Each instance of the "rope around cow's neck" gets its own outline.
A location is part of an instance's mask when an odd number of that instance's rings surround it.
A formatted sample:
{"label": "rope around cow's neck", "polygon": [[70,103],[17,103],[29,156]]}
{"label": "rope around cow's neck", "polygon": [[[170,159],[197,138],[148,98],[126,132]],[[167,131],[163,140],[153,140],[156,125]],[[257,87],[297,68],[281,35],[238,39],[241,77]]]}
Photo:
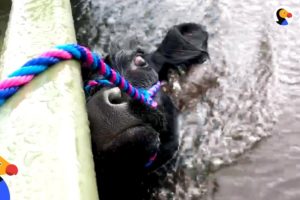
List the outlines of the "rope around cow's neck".
{"label": "rope around cow's neck", "polygon": [[[95,70],[106,79],[106,83],[116,86],[120,88],[120,90],[124,92],[135,100],[139,101],[149,106],[154,109],[158,108],[157,107],[157,103],[153,99],[156,94],[160,88],[160,82],[158,82],[153,86],[148,91],[142,88],[137,88],[131,85],[126,79],[104,62],[102,58],[95,53],[91,51],[85,47],[75,44],[69,44],[65,45],[56,46],[55,49],[49,51],[42,54],[38,57],[32,59],[27,62],[20,68],[8,76],[8,78],[0,81],[0,107],[23,86],[30,82],[35,76],[47,70],[51,66],[65,60],[75,59],[81,62],[82,66],[91,70]],[[93,86],[96,84],[101,84],[101,82],[93,81],[88,83],[88,86]]]}

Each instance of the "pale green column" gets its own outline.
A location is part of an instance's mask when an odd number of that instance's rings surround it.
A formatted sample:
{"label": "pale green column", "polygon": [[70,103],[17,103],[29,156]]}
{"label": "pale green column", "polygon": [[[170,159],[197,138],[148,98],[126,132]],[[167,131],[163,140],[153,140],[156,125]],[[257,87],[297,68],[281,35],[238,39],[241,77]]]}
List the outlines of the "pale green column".
{"label": "pale green column", "polygon": [[[68,61],[57,65],[35,79],[15,95],[0,110],[0,155],[18,166],[20,172],[15,176],[1,176],[9,185],[12,200],[93,200],[98,199],[88,123],[85,107],[85,102],[80,75],[80,66],[74,61]],[[76,42],[69,0],[14,0],[7,29],[0,61],[0,67],[2,67],[2,79],[8,74],[16,69],[29,59],[45,51],[58,44],[72,43]]]}

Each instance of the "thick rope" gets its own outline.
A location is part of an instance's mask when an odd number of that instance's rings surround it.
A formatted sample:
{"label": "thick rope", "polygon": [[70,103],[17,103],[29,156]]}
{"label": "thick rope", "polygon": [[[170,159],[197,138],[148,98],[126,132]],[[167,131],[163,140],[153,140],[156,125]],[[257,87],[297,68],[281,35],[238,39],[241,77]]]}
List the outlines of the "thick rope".
{"label": "thick rope", "polygon": [[129,83],[126,79],[104,62],[104,60],[99,56],[85,47],[75,44],[68,44],[66,45],[61,45],[56,47],[52,50],[42,54],[38,57],[32,59],[27,62],[19,69],[9,75],[7,79],[0,81],[0,108],[5,102],[5,101],[15,94],[21,87],[27,84],[36,76],[41,73],[45,71],[51,66],[65,60],[75,59],[81,62],[82,66],[91,70],[98,71],[99,74],[103,76],[107,80],[100,82],[94,81],[87,83],[90,87],[103,84],[104,86],[110,85],[119,87],[121,91],[125,92],[128,95],[135,100],[150,106],[152,108],[157,108],[157,103],[153,99],[156,94],[160,88],[160,81],[147,91],[147,90],[140,88],[136,88]]}
{"label": "thick rope", "polygon": [[157,157],[157,152],[155,153],[150,157],[148,161],[145,165],[144,167],[147,168],[149,168],[153,163],[156,159]]}

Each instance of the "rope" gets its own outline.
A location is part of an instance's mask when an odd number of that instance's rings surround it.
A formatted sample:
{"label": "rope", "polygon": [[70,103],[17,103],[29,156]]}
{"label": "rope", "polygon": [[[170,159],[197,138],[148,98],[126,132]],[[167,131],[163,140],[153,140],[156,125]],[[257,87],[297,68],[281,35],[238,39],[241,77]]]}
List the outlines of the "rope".
{"label": "rope", "polygon": [[156,159],[157,157],[157,152],[155,153],[150,157],[148,161],[145,165],[144,167],[147,168],[149,168],[153,163]]}
{"label": "rope", "polygon": [[105,78],[105,81],[96,81],[94,80],[89,82],[85,89],[86,90],[94,86],[101,85],[107,86],[109,85],[118,87],[133,99],[145,104],[149,106],[154,109],[158,108],[157,107],[157,103],[153,99],[156,94],[160,88],[160,82],[158,82],[148,90],[148,91],[142,88],[137,88],[131,85],[126,79],[104,62],[102,58],[95,53],[86,48],[86,47],[75,44],[69,44],[65,45],[56,46],[53,50],[51,50],[42,54],[38,57],[32,59],[27,62],[17,70],[9,75],[7,79],[0,81],[0,107],[23,86],[29,83],[34,77],[43,72],[53,65],[58,63],[62,61],[73,59],[80,61],[83,67],[91,70],[96,71]]}

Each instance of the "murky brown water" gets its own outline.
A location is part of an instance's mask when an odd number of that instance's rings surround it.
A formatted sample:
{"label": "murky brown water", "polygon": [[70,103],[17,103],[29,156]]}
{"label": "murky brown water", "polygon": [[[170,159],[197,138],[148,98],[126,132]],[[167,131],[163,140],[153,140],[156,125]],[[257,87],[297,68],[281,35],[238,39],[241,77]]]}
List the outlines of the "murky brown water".
{"label": "murky brown water", "polygon": [[300,112],[299,105],[299,100],[286,102],[290,104],[290,105],[283,109],[283,114],[279,116],[280,122],[274,127],[273,136],[260,143],[257,148],[253,149],[252,151],[241,157],[235,165],[225,168],[210,176],[210,191],[209,200],[246,200],[250,199],[261,200],[296,200],[300,199],[300,155],[299,120]]}
{"label": "murky brown water", "polygon": [[[300,139],[299,135],[300,126],[299,122],[300,116],[300,95],[300,69],[299,60],[300,52],[299,29],[300,25],[299,14],[300,5],[298,1],[289,1],[288,5],[294,12],[294,21],[289,27],[283,27],[270,25],[265,27],[266,34],[270,37],[271,49],[269,50],[272,55],[275,80],[273,90],[277,93],[276,97],[270,97],[275,99],[278,106],[275,111],[280,113],[271,133],[271,137],[261,142],[258,146],[248,153],[240,157],[235,165],[224,168],[210,177],[210,200],[246,200],[250,199],[263,200],[296,200],[300,199]],[[279,5],[278,3],[269,1],[262,9],[268,10]]]}
{"label": "murky brown water", "polygon": [[[153,49],[161,40],[170,26],[183,22],[195,22],[205,25],[210,36],[209,43],[210,62],[198,67],[185,79],[173,80],[170,87],[175,99],[182,112],[180,119],[181,135],[181,145],[177,168],[170,176],[166,183],[166,187],[159,191],[159,199],[220,199],[224,200],[247,199],[300,199],[298,188],[300,182],[298,168],[299,147],[300,141],[297,137],[299,116],[298,112],[300,84],[300,73],[299,64],[300,42],[297,37],[300,24],[297,11],[300,7],[300,3],[295,0],[290,0],[287,4],[292,10],[294,17],[293,23],[286,27],[282,27],[275,23],[273,15],[280,3],[273,0],[251,0],[243,2],[228,0],[109,0],[94,0],[78,1],[74,0],[73,5],[78,38],[80,43],[85,44],[100,52],[105,52],[110,41],[120,37],[125,38],[134,34],[149,43],[149,48]],[[229,165],[229,167],[219,170],[220,166]]]}

